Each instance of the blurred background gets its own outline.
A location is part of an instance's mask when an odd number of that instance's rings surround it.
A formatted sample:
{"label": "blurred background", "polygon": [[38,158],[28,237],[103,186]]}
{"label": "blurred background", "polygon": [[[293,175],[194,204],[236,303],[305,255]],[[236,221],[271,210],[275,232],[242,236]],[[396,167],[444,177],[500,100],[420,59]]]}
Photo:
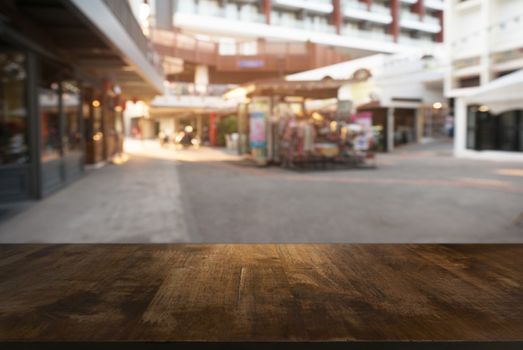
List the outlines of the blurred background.
{"label": "blurred background", "polygon": [[0,243],[40,242],[61,243],[166,242],[523,242],[523,1],[517,0],[55,0],[5,0],[0,11]]}

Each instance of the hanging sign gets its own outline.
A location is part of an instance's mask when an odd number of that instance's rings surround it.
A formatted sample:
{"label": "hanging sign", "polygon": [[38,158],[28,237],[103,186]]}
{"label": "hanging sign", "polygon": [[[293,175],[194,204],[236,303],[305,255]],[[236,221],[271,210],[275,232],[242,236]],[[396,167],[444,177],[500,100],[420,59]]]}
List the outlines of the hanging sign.
{"label": "hanging sign", "polygon": [[245,59],[243,60],[239,60],[238,62],[238,66],[241,68],[260,68],[264,66],[265,65],[263,60],[249,59]]}

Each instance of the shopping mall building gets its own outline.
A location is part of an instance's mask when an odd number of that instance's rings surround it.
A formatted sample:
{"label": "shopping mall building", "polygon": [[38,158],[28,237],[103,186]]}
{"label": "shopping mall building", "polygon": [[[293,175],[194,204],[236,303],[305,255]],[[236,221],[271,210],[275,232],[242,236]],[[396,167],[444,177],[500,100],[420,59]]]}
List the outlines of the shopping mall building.
{"label": "shopping mall building", "polygon": [[21,1],[2,2],[0,13],[0,202],[24,199],[41,198],[73,181],[82,174],[86,163],[96,164],[111,159],[114,154],[122,151],[123,129],[122,114],[126,99],[149,98],[162,91],[163,73],[127,2],[117,0]]}
{"label": "shopping mall building", "polygon": [[455,102],[455,155],[462,157],[469,157],[489,159],[506,159],[523,160],[523,10],[521,0],[469,0],[465,1],[449,1],[445,19],[445,34],[451,62],[445,78],[445,94]]}
{"label": "shopping mall building", "polygon": [[[443,35],[443,14],[444,4],[442,0],[377,0],[369,1],[323,0],[306,1],[300,0],[221,1],[209,0],[186,0],[180,1],[156,0],[146,2],[149,9],[148,15],[141,18],[142,27],[165,61],[176,63],[184,68],[172,70],[164,67],[169,83],[165,88],[164,95],[153,100],[150,111],[152,119],[156,121],[159,129],[176,132],[186,124],[190,124],[201,134],[202,125],[207,130],[212,130],[214,121],[230,113],[230,104],[217,101],[215,92],[221,90],[227,84],[243,84],[264,79],[270,79],[311,70],[376,54],[388,54],[429,52],[442,47]],[[130,0],[131,5],[138,17],[144,0]]]}

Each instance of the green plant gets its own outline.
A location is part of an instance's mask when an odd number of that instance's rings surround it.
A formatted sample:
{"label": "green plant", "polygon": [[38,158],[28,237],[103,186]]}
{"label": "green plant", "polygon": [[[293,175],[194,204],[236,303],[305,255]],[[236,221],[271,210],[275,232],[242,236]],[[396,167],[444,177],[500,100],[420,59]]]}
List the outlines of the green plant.
{"label": "green plant", "polygon": [[236,115],[232,115],[225,117],[220,120],[217,127],[217,143],[220,147],[225,145],[225,137],[227,134],[234,133],[238,132],[238,119]]}

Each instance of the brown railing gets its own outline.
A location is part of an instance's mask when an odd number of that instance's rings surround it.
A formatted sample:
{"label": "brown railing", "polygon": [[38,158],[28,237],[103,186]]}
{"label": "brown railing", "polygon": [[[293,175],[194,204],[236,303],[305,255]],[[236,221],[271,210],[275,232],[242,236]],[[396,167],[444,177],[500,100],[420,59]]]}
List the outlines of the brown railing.
{"label": "brown railing", "polygon": [[[241,54],[229,55],[220,55],[218,43],[200,40],[194,37],[171,30],[154,29],[149,33],[157,51],[163,56],[177,57],[189,62],[214,66],[217,71],[243,71],[247,69],[253,71],[278,71],[283,73],[296,72],[336,63],[347,60],[347,56],[341,55],[332,48],[312,43],[272,43],[261,40],[257,42],[256,54],[250,55]],[[240,52],[240,42],[235,52]]]}
{"label": "brown railing", "polygon": [[155,45],[156,48],[162,56],[168,56],[180,58],[186,61],[195,62],[202,64],[213,65],[215,64],[218,50],[217,44],[210,42],[206,42],[187,35],[182,34],[167,30],[155,29],[150,30],[150,36]]}

